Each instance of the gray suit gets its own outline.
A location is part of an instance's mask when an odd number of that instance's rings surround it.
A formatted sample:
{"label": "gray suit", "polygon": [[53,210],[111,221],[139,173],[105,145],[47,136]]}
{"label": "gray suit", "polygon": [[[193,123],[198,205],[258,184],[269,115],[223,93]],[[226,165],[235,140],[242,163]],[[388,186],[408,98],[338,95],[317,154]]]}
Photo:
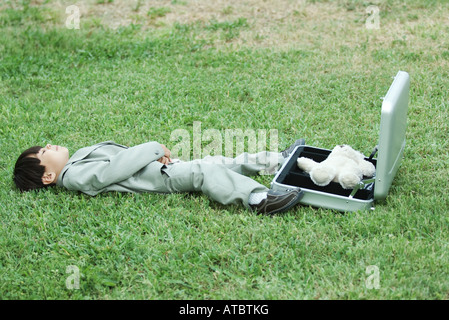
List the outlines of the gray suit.
{"label": "gray suit", "polygon": [[274,171],[284,159],[277,153],[262,152],[257,154],[243,154],[235,159],[231,159],[219,156],[209,157],[199,160],[164,165],[157,161],[164,155],[164,151],[159,143],[155,142],[144,143],[133,147],[127,147],[110,141],[106,141],[92,146],[83,148],[75,152],[64,167],[57,180],[57,185],[72,190],[76,190],[94,196],[102,192],[112,191],[125,192],[154,192],[163,193],[201,191],[212,199],[223,204],[239,203],[248,206],[248,199],[251,192],[266,192],[268,188],[245,176],[257,173],[262,170]]}

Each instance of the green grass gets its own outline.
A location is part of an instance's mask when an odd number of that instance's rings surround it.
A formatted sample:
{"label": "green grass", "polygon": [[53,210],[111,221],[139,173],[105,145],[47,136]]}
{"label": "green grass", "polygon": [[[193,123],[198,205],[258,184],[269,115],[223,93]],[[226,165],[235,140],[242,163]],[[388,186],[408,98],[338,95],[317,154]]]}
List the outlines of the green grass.
{"label": "green grass", "polygon": [[[298,22],[312,32],[311,41],[299,41],[289,48],[258,46],[259,35],[251,42],[237,44],[254,25],[243,17],[227,17],[240,12],[227,9],[226,20],[176,24],[147,28],[134,24],[113,30],[96,23],[94,17],[82,18],[80,31],[66,29],[57,10],[32,6],[27,2],[18,7],[9,7],[0,11],[0,135],[3,154],[0,158],[0,299],[447,299],[449,290],[448,264],[449,230],[447,179],[448,171],[448,78],[449,47],[447,22],[431,25],[419,22],[437,10],[449,12],[447,3],[435,1],[408,1],[405,13],[401,1],[381,1],[381,30],[364,30],[365,1],[337,1],[339,8],[359,17],[355,19],[341,17],[349,29],[340,34],[331,21],[312,27],[307,20]],[[348,213],[298,206],[287,213],[270,217],[256,215],[240,206],[222,206],[199,194],[175,194],[171,195],[110,193],[92,197],[58,188],[22,194],[12,187],[12,171],[17,156],[28,146],[50,143],[66,145],[70,151],[105,140],[131,145],[156,140],[171,147],[170,135],[176,129],[192,130],[194,121],[200,121],[202,129],[278,129],[280,149],[303,136],[310,145],[327,148],[344,142],[367,154],[377,144],[381,101],[398,69],[410,72],[411,83],[406,152],[386,201],[377,202],[375,211]],[[407,36],[383,40],[384,33],[398,18],[415,23],[406,28]],[[66,288],[67,266],[76,265],[81,274],[79,291]],[[376,265],[380,273],[380,289],[367,289],[366,267]],[[268,186],[272,176],[254,178]],[[311,5],[328,6],[328,1],[309,1]]]}
{"label": "green grass", "polygon": [[170,10],[171,9],[163,7],[161,8],[150,8],[150,9],[147,14],[150,19],[155,19],[159,17],[164,17],[168,12],[169,14]]}

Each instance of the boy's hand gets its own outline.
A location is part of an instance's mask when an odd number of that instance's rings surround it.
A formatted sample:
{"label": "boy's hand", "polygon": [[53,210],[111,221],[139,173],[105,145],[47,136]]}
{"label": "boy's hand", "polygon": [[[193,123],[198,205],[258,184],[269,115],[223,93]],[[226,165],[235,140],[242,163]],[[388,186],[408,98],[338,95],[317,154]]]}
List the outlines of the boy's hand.
{"label": "boy's hand", "polygon": [[171,162],[171,159],[164,156],[162,157],[156,161],[163,163],[161,164],[165,164],[165,165]]}
{"label": "boy's hand", "polygon": [[162,147],[164,151],[164,156],[170,159],[171,153],[169,149],[168,148],[167,149],[165,145],[161,144]]}
{"label": "boy's hand", "polygon": [[168,148],[167,149],[165,145],[161,144],[162,148],[164,151],[164,156],[157,160],[158,161],[164,164],[167,164],[171,162],[170,156],[171,154],[170,150]]}

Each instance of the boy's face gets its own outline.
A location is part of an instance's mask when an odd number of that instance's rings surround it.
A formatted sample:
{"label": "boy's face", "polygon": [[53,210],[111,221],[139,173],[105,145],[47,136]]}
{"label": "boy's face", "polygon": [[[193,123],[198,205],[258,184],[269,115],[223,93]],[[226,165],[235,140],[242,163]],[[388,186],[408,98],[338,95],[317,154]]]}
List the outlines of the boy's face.
{"label": "boy's face", "polygon": [[69,159],[69,152],[67,148],[60,146],[47,144],[45,148],[40,149],[40,151],[36,154],[36,158],[40,160],[41,165],[45,166],[45,172],[43,178],[44,184],[51,183],[55,183],[57,178],[59,174],[62,170]]}

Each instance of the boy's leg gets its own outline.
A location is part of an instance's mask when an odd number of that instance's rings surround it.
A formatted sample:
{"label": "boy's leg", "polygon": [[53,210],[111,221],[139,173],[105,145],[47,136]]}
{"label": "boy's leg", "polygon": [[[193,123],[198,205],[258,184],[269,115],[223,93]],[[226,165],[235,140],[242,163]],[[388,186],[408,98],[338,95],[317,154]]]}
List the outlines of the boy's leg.
{"label": "boy's leg", "polygon": [[246,152],[241,154],[235,158],[220,156],[207,156],[202,159],[192,160],[197,163],[208,163],[223,164],[228,168],[238,173],[245,175],[255,175],[259,173],[264,174],[274,174],[276,171],[284,162],[297,146],[305,145],[305,139],[297,139],[291,146],[279,153],[275,152],[264,151],[256,153],[250,153]]}
{"label": "boy's leg", "polygon": [[249,208],[248,200],[251,193],[267,192],[269,189],[255,181],[228,168],[225,165],[212,163],[205,163],[197,161],[190,161],[169,165],[162,170],[166,175],[165,183],[169,192],[181,192],[200,191],[212,199],[224,205],[231,204],[242,204]]}
{"label": "boy's leg", "polygon": [[267,174],[274,174],[283,162],[285,160],[281,153],[264,151],[255,154],[244,152],[246,153],[241,154],[235,158],[231,158],[222,156],[207,156],[202,159],[193,160],[192,162],[197,163],[222,164],[229,169],[243,175],[255,175],[261,172]]}

